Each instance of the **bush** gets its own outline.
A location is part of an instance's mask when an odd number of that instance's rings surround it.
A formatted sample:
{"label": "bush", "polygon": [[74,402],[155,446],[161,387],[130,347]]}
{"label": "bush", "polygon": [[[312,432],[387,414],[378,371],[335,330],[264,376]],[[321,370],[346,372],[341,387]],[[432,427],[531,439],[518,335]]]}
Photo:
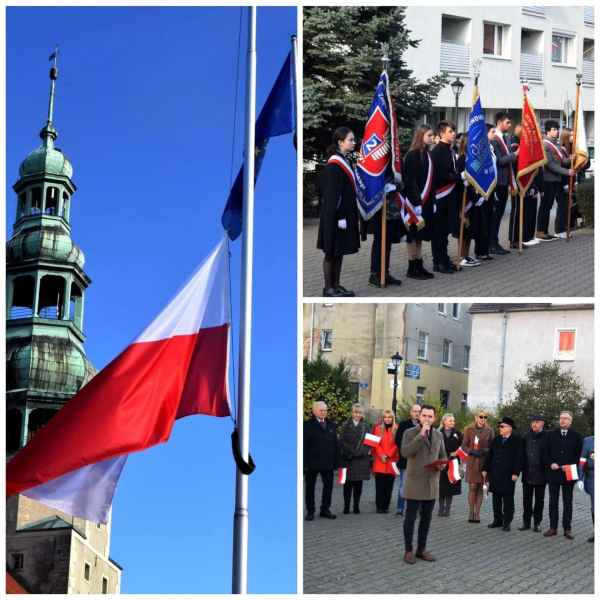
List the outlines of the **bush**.
{"label": "bush", "polygon": [[[438,401],[431,401],[427,404],[434,406],[436,417],[434,424],[435,428],[441,426],[441,417],[447,413],[452,413],[455,418],[455,428],[462,432],[466,427],[474,422],[474,417],[475,411],[465,407],[458,410],[445,409]],[[410,418],[410,409],[416,402],[414,398],[410,400],[403,400],[398,404],[397,415],[397,420],[400,421]]]}
{"label": "bush", "polygon": [[578,184],[576,190],[576,200],[578,208],[583,217],[585,227],[594,227],[594,177],[590,177]]}

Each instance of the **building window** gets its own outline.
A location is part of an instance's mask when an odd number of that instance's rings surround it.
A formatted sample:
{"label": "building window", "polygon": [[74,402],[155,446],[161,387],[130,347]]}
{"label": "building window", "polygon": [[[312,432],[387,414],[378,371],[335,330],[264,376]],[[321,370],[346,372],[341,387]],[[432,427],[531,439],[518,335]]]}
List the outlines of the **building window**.
{"label": "building window", "polygon": [[445,303],[438,303],[437,306],[437,310],[439,314],[446,315],[446,308]]}
{"label": "building window", "polygon": [[84,565],[84,579],[87,581],[91,580],[90,579],[91,570],[91,566],[89,563],[85,562]]}
{"label": "building window", "polygon": [[467,410],[468,404],[468,397],[467,393],[462,393],[461,404],[461,409],[463,412]]}
{"label": "building window", "polygon": [[416,399],[416,403],[420,405],[424,404],[425,400],[425,394],[426,388],[424,387],[419,386],[418,388],[417,386]]}
{"label": "building window", "polygon": [[332,330],[326,329],[321,330],[321,351],[332,351],[332,340],[333,334]]}
{"label": "building window", "polygon": [[23,569],[24,565],[24,554],[22,553],[13,553],[12,555],[13,569],[15,570],[19,570]]}
{"label": "building window", "polygon": [[556,338],[555,359],[561,361],[575,361],[576,329],[558,329],[557,332]]}
{"label": "building window", "polygon": [[33,215],[41,213],[42,207],[42,187],[36,187],[31,189],[31,214]]}
{"label": "building window", "polygon": [[429,334],[420,330],[419,332],[418,349],[417,354],[417,358],[421,360],[428,360],[428,340]]}
{"label": "building window", "polygon": [[440,390],[440,404],[442,408],[447,409],[449,405],[450,397],[450,392],[447,390]]}
{"label": "building window", "polygon": [[102,594],[108,594],[108,580],[106,577],[102,577]]}
{"label": "building window", "polygon": [[571,50],[573,43],[573,37],[557,34],[552,34],[552,51],[551,56],[552,63],[559,64],[571,64]]}
{"label": "building window", "polygon": [[470,346],[465,346],[464,349],[464,370],[468,371],[469,369],[470,355]]}
{"label": "building window", "polygon": [[458,303],[454,303],[453,305],[452,303],[452,317],[457,320],[459,319],[460,313],[460,306]]}
{"label": "building window", "polygon": [[452,352],[452,343],[450,340],[444,339],[442,349],[442,366],[451,366]]}
{"label": "building window", "polygon": [[503,48],[505,44],[503,43],[505,32],[505,26],[499,24],[489,23],[484,23],[483,50],[483,55],[504,56]]}
{"label": "building window", "polygon": [[48,187],[46,190],[46,198],[44,210],[44,213],[50,215],[54,215],[58,214],[58,204],[59,192],[58,188],[54,187]]}

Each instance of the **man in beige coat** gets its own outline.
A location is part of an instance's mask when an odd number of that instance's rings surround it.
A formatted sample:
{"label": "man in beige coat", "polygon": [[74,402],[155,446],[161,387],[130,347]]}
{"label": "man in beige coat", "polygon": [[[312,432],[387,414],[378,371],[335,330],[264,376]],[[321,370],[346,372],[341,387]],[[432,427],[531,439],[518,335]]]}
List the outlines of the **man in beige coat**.
{"label": "man in beige coat", "polygon": [[[426,466],[438,460],[447,458],[442,433],[432,428],[435,417],[435,408],[429,405],[422,405],[419,420],[419,425],[406,431],[402,437],[401,455],[407,458],[404,494],[406,501],[406,510],[404,524],[405,549],[404,562],[415,565],[416,557],[426,561],[435,561],[434,557],[425,549],[435,501],[439,494],[439,469],[445,468],[445,464],[436,468]],[[413,541],[414,527],[418,512],[420,516],[416,554],[413,554]]]}

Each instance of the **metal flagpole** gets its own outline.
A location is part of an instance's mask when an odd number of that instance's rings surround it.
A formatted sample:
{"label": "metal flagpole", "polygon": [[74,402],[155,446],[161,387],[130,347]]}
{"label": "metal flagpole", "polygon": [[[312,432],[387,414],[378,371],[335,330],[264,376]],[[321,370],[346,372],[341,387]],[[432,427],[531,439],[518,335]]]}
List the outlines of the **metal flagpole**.
{"label": "metal flagpole", "polygon": [[[581,82],[582,76],[578,72],[576,75],[576,99],[573,134],[573,142],[571,148],[571,153],[573,157],[571,160],[571,168],[573,171],[575,164],[575,153],[577,146],[577,132],[579,124],[578,124]],[[571,213],[573,204],[572,199],[574,183],[574,175],[569,176],[568,200],[567,223],[567,236],[566,240],[570,242],[571,236]]]}
{"label": "metal flagpole", "polygon": [[[241,291],[239,358],[239,376],[237,416],[241,455],[244,461],[248,461],[249,451],[250,384],[251,350],[253,227],[255,134],[256,43],[256,6],[250,6],[248,12],[248,42],[247,65],[245,158],[244,171],[244,188]],[[248,475],[244,475],[236,468],[236,492],[233,539],[232,590],[233,594],[247,594],[248,534]]]}
{"label": "metal flagpole", "polygon": [[[384,188],[383,201],[381,211],[381,232],[380,255],[380,284],[381,288],[386,287],[386,283],[387,267],[386,263],[387,255],[386,249],[387,245],[386,235],[387,223],[387,195]],[[382,55],[383,71],[387,73],[387,69],[390,61],[388,54],[388,44],[382,42],[381,46],[382,50]],[[390,106],[389,109],[394,111],[394,107]],[[389,78],[387,84],[389,87]],[[391,163],[391,154],[390,156],[390,165]]]}

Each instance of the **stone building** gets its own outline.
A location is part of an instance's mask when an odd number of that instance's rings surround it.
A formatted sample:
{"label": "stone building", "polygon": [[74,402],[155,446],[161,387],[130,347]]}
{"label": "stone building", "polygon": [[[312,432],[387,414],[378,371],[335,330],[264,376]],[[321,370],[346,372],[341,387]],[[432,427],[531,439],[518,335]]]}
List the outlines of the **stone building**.
{"label": "stone building", "polygon": [[561,304],[539,303],[535,304],[473,304],[470,311],[473,319],[472,332],[471,375],[469,379],[469,397],[482,406],[495,407],[509,400],[514,392],[515,383],[525,377],[528,366],[547,361],[558,361],[562,368],[572,370],[580,379],[586,392],[591,395],[594,389],[594,361],[593,356],[594,304]]}
{"label": "stone building", "polygon": [[[84,254],[71,238],[71,201],[76,190],[71,163],[55,145],[58,135],[53,122],[55,88],[58,71],[55,65],[50,71],[51,84],[47,122],[40,133],[42,144],[30,153],[21,164],[18,179],[13,188],[17,196],[16,219],[6,253],[6,338],[6,443],[8,460],[36,434],[96,372],[84,351],[83,317],[85,291],[91,281],[84,269]],[[110,558],[110,524],[97,524],[63,513],[22,495],[7,499],[6,555],[8,572],[30,593],[116,593],[120,591],[121,567]]]}
{"label": "stone building", "polygon": [[305,303],[303,307],[303,358],[314,359],[320,354],[333,365],[343,358],[348,364],[356,389],[356,398],[368,409],[378,411],[392,406],[394,383],[392,357],[398,352],[403,358],[398,367],[396,393],[398,402],[440,403],[453,410],[457,410],[467,403],[471,317],[468,311],[469,305],[436,303],[400,304],[367,304],[359,303],[313,304]]}

